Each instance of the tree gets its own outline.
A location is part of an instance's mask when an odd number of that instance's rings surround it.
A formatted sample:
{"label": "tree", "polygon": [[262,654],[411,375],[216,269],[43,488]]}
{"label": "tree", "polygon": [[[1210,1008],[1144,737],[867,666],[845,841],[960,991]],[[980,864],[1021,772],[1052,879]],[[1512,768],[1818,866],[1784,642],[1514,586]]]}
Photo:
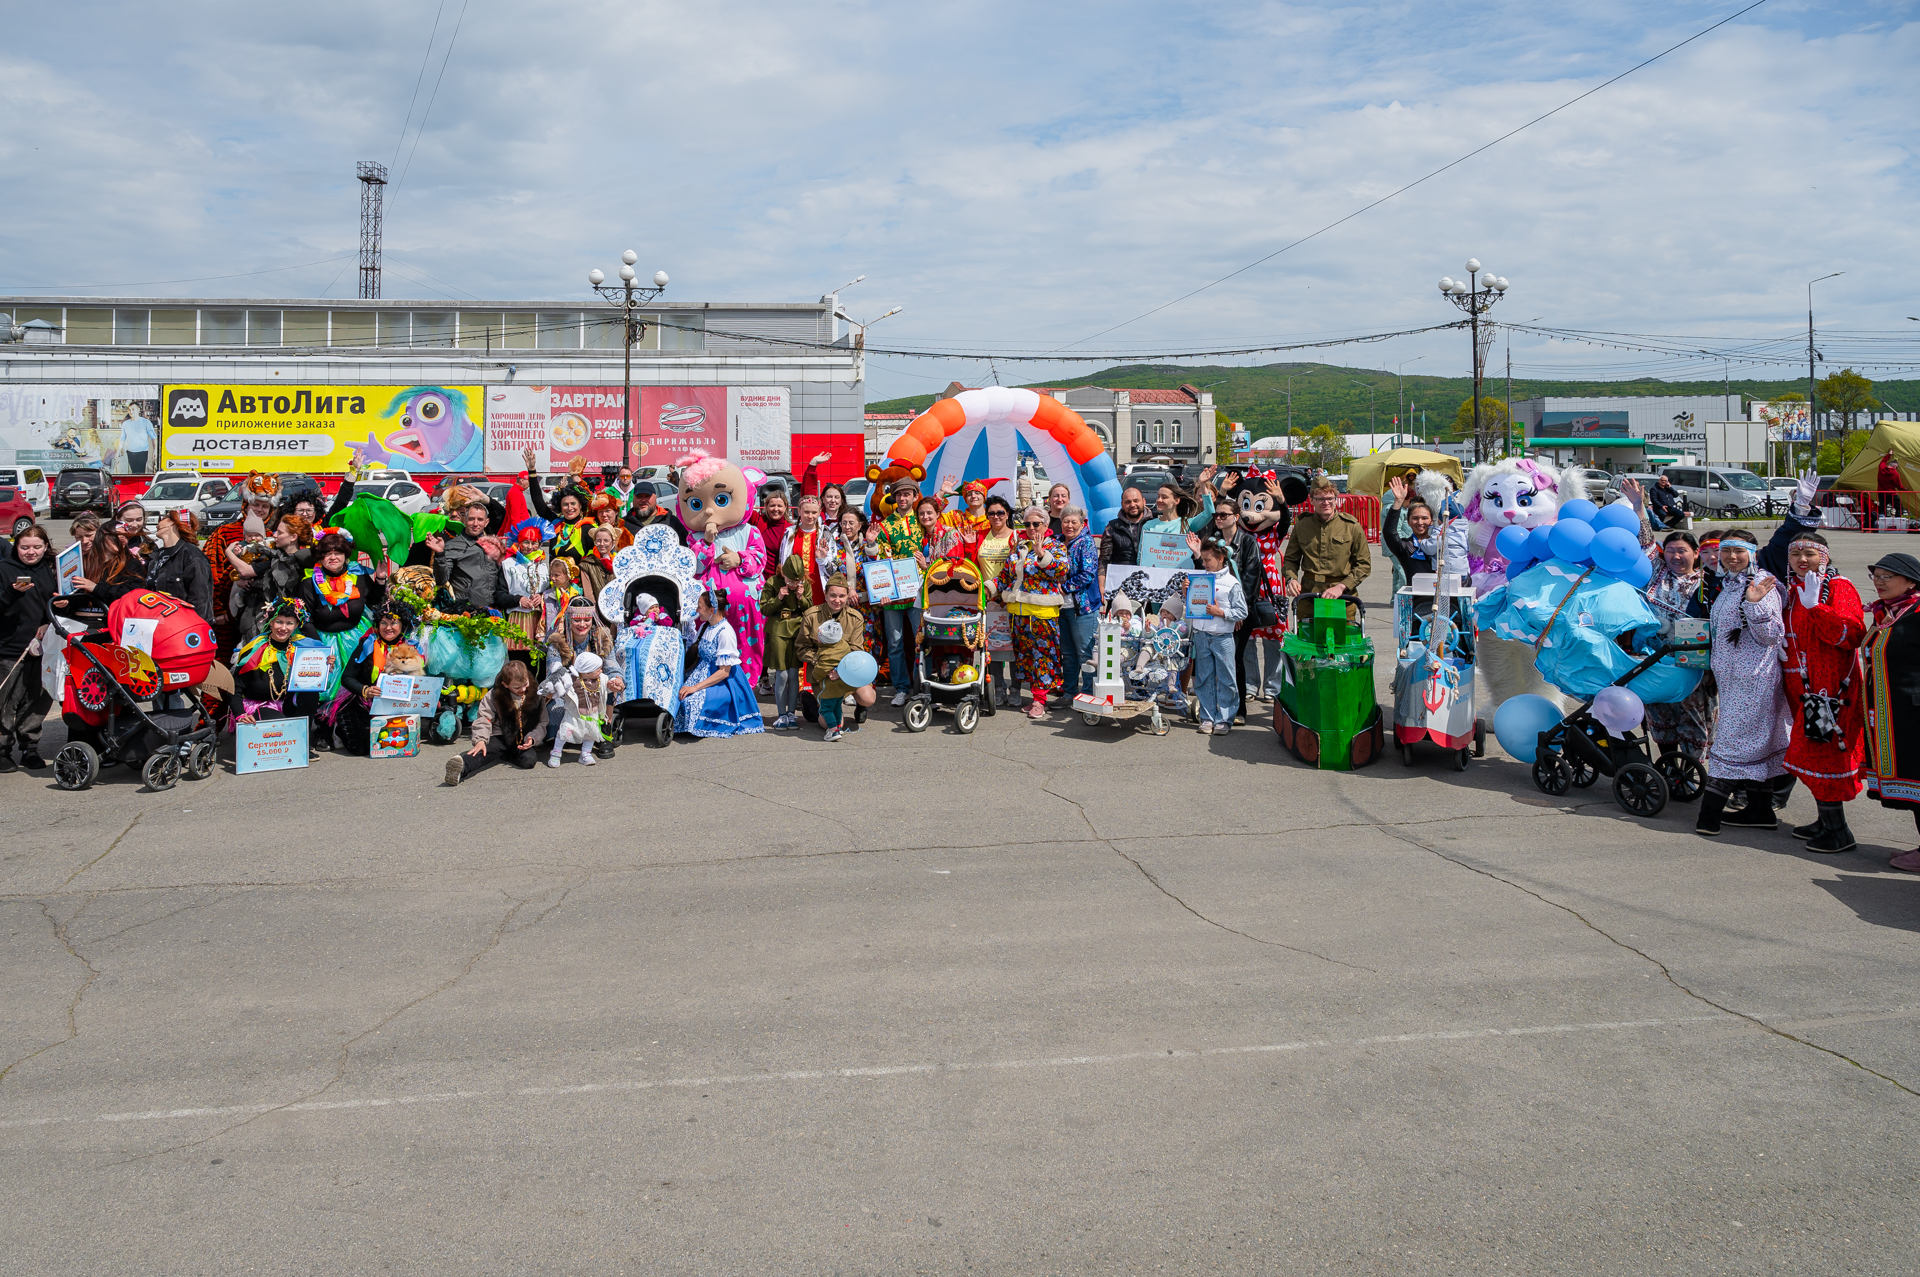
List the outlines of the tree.
{"label": "tree", "polygon": [[[1493,442],[1506,437],[1509,422],[1507,404],[1483,394],[1480,400],[1480,410],[1482,437],[1488,441],[1481,454],[1491,460],[1495,452]],[[1473,401],[1471,395],[1459,405],[1449,436],[1451,440],[1471,440],[1473,436]]]}
{"label": "tree", "polygon": [[1845,414],[1849,431],[1856,427],[1858,414],[1872,411],[1878,403],[1873,383],[1849,367],[1818,380],[1818,400],[1828,412]]}
{"label": "tree", "polygon": [[1303,444],[1311,456],[1311,464],[1330,473],[1344,472],[1349,455],[1344,433],[1339,427],[1328,424],[1320,424],[1307,433]]}

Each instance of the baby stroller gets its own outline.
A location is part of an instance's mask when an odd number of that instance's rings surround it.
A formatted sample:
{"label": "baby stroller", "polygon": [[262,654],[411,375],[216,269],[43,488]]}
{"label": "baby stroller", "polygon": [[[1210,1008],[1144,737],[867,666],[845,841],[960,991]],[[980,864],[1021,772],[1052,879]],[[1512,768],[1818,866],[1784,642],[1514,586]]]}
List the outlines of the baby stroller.
{"label": "baby stroller", "polygon": [[[655,524],[642,529],[631,544],[613,557],[613,576],[596,601],[599,612],[620,636],[614,664],[624,678],[629,699],[617,708],[618,721],[611,725],[618,740],[621,722],[628,718],[650,719],[651,735],[660,747],[672,743],[692,603],[699,593],[697,559],[666,526]],[[648,595],[677,622],[678,630],[637,639],[627,629],[641,595]]]}
{"label": "baby stroller", "polygon": [[[1674,752],[1653,760],[1645,730],[1616,737],[1591,712],[1593,697],[1588,697],[1557,726],[1540,734],[1531,776],[1537,788],[1550,795],[1561,796],[1574,787],[1590,787],[1602,776],[1612,777],[1615,801],[1630,814],[1642,817],[1658,816],[1672,797],[1685,801],[1698,797],[1705,785],[1704,770],[1690,755]],[[1671,654],[1707,651],[1706,645],[1664,643],[1611,685],[1623,688]]]}
{"label": "baby stroller", "polygon": [[1484,757],[1486,724],[1474,714],[1474,591],[1470,585],[1457,584],[1452,596],[1443,596],[1432,574],[1419,574],[1395,595],[1396,664],[1393,680],[1394,732],[1404,766],[1413,766],[1416,744],[1429,739],[1446,750],[1455,770],[1465,771],[1469,757]]}
{"label": "baby stroller", "polygon": [[95,782],[103,764],[140,765],[142,778],[150,792],[171,789],[184,772],[189,779],[204,779],[214,769],[216,728],[204,702],[201,685],[213,670],[215,646],[211,626],[185,603],[161,592],[146,591],[117,599],[108,610],[108,629],[73,638],[66,645],[67,674],[64,684],[62,714],[70,738],[52,760],[56,783],[62,790],[85,790]]}
{"label": "baby stroller", "polygon": [[985,656],[987,641],[984,611],[952,605],[938,605],[923,612],[917,656],[919,684],[904,706],[904,721],[909,732],[924,732],[931,723],[935,707],[952,709],[956,728],[963,734],[974,732],[981,714],[994,715]]}

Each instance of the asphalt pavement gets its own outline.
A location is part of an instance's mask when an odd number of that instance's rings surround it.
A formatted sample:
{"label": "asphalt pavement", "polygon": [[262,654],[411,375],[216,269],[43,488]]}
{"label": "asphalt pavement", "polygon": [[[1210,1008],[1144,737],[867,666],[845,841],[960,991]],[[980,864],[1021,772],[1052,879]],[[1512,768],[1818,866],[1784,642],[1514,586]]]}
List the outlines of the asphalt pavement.
{"label": "asphalt pavement", "polygon": [[[945,716],[916,736],[888,709],[836,746],[811,733],[624,749],[601,766],[489,772],[454,790],[439,785],[447,748],[392,762],[319,756],[306,770],[213,778],[154,795],[111,769],[91,792],[60,793],[46,773],[1,775],[0,1273],[106,1273],[1911,1273],[1920,1262],[1912,1186],[1920,1169],[1920,880],[1883,867],[1916,840],[1911,818],[1854,803],[1859,852],[1815,857],[1784,832],[1695,837],[1689,805],[1643,822],[1621,812],[1603,785],[1550,799],[1496,749],[1459,774],[1435,757],[1339,775],[1294,764],[1269,730],[1163,736],[1002,713],[961,737]],[[1856,579],[1891,538],[1839,535],[1840,560]],[[1385,603],[1384,565],[1363,595]],[[1804,791],[1783,815],[1812,818]]]}

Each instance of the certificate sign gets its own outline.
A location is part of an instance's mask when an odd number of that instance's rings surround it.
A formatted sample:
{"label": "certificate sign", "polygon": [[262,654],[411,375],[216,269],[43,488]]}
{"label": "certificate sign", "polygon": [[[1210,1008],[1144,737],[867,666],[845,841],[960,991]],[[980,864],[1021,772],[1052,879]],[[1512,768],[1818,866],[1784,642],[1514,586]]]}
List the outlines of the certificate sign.
{"label": "certificate sign", "polygon": [[58,584],[58,593],[63,596],[72,594],[75,589],[75,583],[83,574],[84,545],[77,541],[56,553],[56,572]]}
{"label": "certificate sign", "polygon": [[921,587],[921,574],[917,563],[912,557],[887,560],[874,560],[862,564],[868,601],[875,604],[918,600]]}
{"label": "certificate sign", "polygon": [[318,646],[295,646],[290,653],[291,667],[289,690],[294,692],[315,691],[324,691],[328,684],[335,655],[331,649]]}
{"label": "certificate sign", "polygon": [[1141,535],[1138,560],[1141,567],[1184,569],[1193,568],[1193,559],[1184,532],[1148,532]]}
{"label": "certificate sign", "polygon": [[[400,715],[428,715],[436,710],[444,679],[436,677],[385,676],[379,682],[379,695],[372,705],[369,713],[375,719]],[[403,699],[394,699],[387,696],[388,683],[410,683],[412,694]]]}
{"label": "certificate sign", "polygon": [[390,700],[407,701],[413,697],[415,680],[411,675],[384,675],[379,678],[377,691],[380,698]]}
{"label": "certificate sign", "polygon": [[237,724],[235,734],[236,774],[308,767],[309,758],[309,718],[302,716]]}
{"label": "certificate sign", "polygon": [[1186,607],[1185,615],[1189,619],[1203,619],[1211,616],[1206,609],[1215,602],[1214,573],[1192,573],[1187,576]]}

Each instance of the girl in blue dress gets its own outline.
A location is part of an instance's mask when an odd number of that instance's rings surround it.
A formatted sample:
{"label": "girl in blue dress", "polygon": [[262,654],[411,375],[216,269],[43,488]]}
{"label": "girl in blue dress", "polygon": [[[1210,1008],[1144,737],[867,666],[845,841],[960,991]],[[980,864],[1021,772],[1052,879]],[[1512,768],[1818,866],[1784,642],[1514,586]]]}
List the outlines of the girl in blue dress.
{"label": "girl in blue dress", "polygon": [[694,662],[681,688],[679,705],[675,715],[675,731],[702,737],[723,737],[764,732],[764,724],[751,683],[743,667],[738,636],[727,618],[728,595],[722,591],[707,588],[698,595],[697,612],[700,630],[690,655]]}

